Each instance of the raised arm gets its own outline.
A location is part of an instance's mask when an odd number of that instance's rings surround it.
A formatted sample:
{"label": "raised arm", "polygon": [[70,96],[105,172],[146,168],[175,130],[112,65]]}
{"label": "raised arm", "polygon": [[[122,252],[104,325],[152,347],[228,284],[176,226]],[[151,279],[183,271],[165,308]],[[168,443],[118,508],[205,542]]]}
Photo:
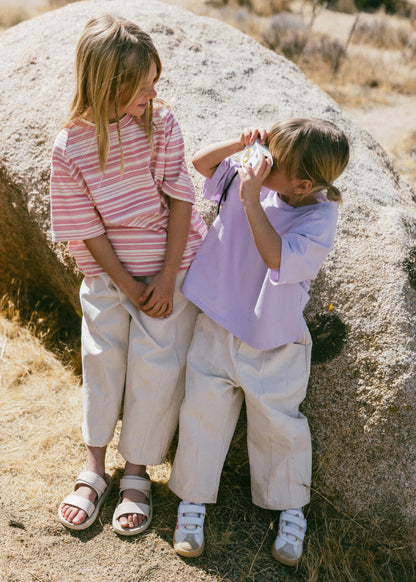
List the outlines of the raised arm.
{"label": "raised arm", "polygon": [[256,128],[246,128],[238,138],[232,139],[227,141],[215,143],[200,150],[193,155],[192,162],[196,170],[202,175],[207,178],[211,178],[215,172],[218,166],[224,159],[233,155],[244,149],[247,146],[252,144],[258,137],[263,144],[265,142],[267,135],[266,130],[260,130]]}
{"label": "raised arm", "polygon": [[263,208],[260,203],[260,190],[263,182],[270,172],[271,166],[269,161],[265,157],[253,170],[250,166],[238,169],[241,181],[240,190],[240,196],[257,249],[267,267],[271,269],[275,269],[280,268],[282,244],[281,237],[275,230],[267,217]]}

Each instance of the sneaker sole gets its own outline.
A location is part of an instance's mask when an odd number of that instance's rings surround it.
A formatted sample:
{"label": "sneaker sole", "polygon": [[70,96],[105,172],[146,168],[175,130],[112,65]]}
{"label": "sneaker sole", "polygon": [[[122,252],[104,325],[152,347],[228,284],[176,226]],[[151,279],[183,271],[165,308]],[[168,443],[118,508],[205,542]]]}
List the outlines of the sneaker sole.
{"label": "sneaker sole", "polygon": [[279,555],[273,545],[272,549],[271,554],[274,559],[280,563],[281,563],[288,566],[297,566],[300,561],[301,557],[292,559],[287,558]]}
{"label": "sneaker sole", "polygon": [[205,545],[205,541],[203,541],[202,545],[200,548],[193,550],[184,550],[178,546],[180,545],[176,543],[175,537],[174,537],[173,541],[173,545],[175,552],[183,557],[190,557],[188,558],[199,557],[203,553]]}

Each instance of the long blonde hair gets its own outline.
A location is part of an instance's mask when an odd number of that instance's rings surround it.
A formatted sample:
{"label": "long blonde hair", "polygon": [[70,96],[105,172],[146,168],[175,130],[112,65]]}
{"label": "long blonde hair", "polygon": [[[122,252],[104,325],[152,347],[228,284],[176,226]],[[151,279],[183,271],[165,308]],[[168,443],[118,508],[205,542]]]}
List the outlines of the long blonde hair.
{"label": "long blonde hair", "polygon": [[[152,63],[156,64],[157,74],[155,82],[159,79],[162,67],[158,53],[149,35],[142,30],[138,25],[123,18],[109,15],[89,19],[79,40],[76,51],[76,90],[72,103],[68,123],[91,113],[95,123],[100,169],[104,173],[109,151],[109,114],[110,104],[114,102],[118,135],[121,152],[121,163],[123,168],[123,155],[119,122],[120,107],[127,107],[144,84],[148,76]],[[143,125],[151,144],[153,129],[153,100],[148,105],[143,116]]]}
{"label": "long blonde hair", "polygon": [[329,121],[321,119],[292,118],[276,123],[268,133],[267,144],[271,152],[275,166],[283,169],[289,178],[306,179],[312,181],[312,187],[309,193],[325,190],[329,200],[341,202],[342,198],[341,194],[337,187],[333,185],[333,181],[343,172],[349,161],[349,143],[347,137],[336,125]]}

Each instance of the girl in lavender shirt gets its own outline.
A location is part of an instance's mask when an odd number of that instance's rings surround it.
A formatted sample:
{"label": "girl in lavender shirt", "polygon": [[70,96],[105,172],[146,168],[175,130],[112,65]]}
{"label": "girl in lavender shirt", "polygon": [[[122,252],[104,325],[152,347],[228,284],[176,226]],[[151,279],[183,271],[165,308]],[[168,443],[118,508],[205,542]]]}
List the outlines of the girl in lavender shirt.
{"label": "girl in lavender shirt", "polygon": [[[247,433],[253,503],[265,509],[281,510],[278,533],[272,549],[273,558],[285,564],[296,565],[301,557],[306,525],[302,507],[309,502],[311,473],[311,440],[307,420],[298,410],[306,392],[310,368],[311,340],[303,315],[311,284],[333,244],[341,195],[332,182],[345,170],[349,157],[349,143],[344,133],[328,120],[290,119],[275,124],[269,132],[253,128],[245,129],[239,138],[205,147],[194,156],[193,165],[205,178],[204,197],[222,204],[220,212],[194,259],[182,288],[183,294],[201,309],[188,355],[186,396],[181,408],[179,442],[169,487],[181,498],[174,538],[174,548],[182,556],[195,557],[203,553],[205,504],[216,502],[221,472],[244,398],[247,410]],[[256,167],[236,164],[229,158],[257,139],[268,146],[274,163],[262,155]]]}

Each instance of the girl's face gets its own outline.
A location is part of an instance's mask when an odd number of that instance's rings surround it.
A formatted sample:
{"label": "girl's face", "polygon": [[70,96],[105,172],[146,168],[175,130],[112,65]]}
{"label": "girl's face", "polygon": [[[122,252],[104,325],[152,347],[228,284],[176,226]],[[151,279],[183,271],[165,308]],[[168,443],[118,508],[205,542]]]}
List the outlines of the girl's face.
{"label": "girl's face", "polygon": [[149,101],[157,97],[157,93],[155,90],[155,85],[158,77],[156,64],[152,61],[148,75],[144,84],[139,90],[132,101],[125,109],[123,113],[127,113],[133,116],[138,117],[143,115]]}
{"label": "girl's face", "polygon": [[[155,85],[157,81],[158,75],[156,64],[152,61],[147,78],[134,97],[126,106],[121,105],[119,115],[121,117],[126,114],[129,114],[136,117],[139,117],[143,115],[150,100],[156,98],[157,94],[155,90]],[[114,118],[115,114],[114,102],[110,104],[110,118]]]}
{"label": "girl's face", "polygon": [[285,171],[275,166],[273,166],[271,171],[263,182],[263,186],[273,191],[277,192],[280,199],[290,206],[295,207],[305,205],[314,204],[317,202],[312,194],[307,194],[313,184],[308,180],[301,180],[297,178],[289,179]]}
{"label": "girl's face", "polygon": [[288,178],[285,172],[281,169],[275,166],[273,166],[269,174],[263,182],[263,186],[278,193],[282,199],[286,202],[286,197],[290,197],[295,191],[298,180],[294,179],[292,180]]}

